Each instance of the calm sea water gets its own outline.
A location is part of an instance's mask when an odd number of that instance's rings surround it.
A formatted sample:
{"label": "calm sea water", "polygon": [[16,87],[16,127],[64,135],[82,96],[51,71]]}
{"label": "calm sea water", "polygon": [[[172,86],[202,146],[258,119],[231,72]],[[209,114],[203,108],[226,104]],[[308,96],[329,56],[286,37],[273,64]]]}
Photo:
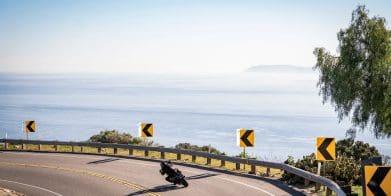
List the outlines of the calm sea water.
{"label": "calm sea water", "polygon": [[[17,138],[26,138],[23,128],[24,120],[32,119],[37,121],[37,132],[30,134],[30,139],[85,141],[92,135],[106,129],[115,129],[137,135],[138,123],[144,121],[154,123],[155,129],[154,141],[164,146],[173,146],[181,141],[201,145],[211,145],[230,155],[237,155],[241,150],[236,144],[236,128],[256,129],[256,147],[246,149],[250,154],[263,159],[283,161],[289,154],[297,158],[315,151],[315,137],[320,136],[328,136],[340,139],[345,136],[345,130],[349,128],[349,121],[339,123],[335,113],[330,104],[323,105],[316,86],[318,74],[310,72],[270,72],[263,73],[215,74],[181,75],[159,74],[93,75],[0,75],[0,137]],[[376,139],[367,131],[358,134],[357,138],[375,145],[383,154],[391,155],[391,139]]]}

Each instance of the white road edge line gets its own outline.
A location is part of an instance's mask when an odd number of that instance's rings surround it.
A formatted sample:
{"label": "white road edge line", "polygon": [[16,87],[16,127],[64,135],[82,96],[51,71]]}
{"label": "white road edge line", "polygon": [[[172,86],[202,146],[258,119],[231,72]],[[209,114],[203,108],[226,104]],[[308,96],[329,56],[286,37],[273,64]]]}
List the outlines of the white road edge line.
{"label": "white road edge line", "polygon": [[[258,187],[257,187],[243,183],[242,182],[230,179],[221,177],[219,176],[214,176],[217,178],[234,183],[235,183],[251,188],[265,193],[271,196],[273,196],[275,195],[265,190]],[[142,163],[138,162],[139,160],[131,162],[140,165],[156,167],[158,167],[157,165],[149,164]],[[54,156],[68,158],[70,157],[75,158],[80,158],[80,156],[66,155],[51,155],[49,156]],[[191,173],[197,174],[201,174],[202,173],[192,171],[185,169],[181,169],[184,171]],[[99,160],[101,158],[89,157],[81,157],[87,159]],[[120,162],[130,162],[129,160],[125,159],[121,159]],[[45,155],[43,154],[33,154],[35,155]],[[24,153],[27,154],[31,154],[33,153]],[[21,152],[16,152],[19,153]],[[97,156],[99,156],[98,154]]]}
{"label": "white road edge line", "polygon": [[[271,193],[258,187],[257,187],[250,185],[246,184],[242,182],[230,179],[221,177],[222,176],[215,176],[215,178],[216,178],[227,181],[234,183],[237,183],[241,185],[246,186],[265,193],[271,196],[273,196],[275,195]],[[200,174],[200,173],[184,169],[181,170],[191,173]]]}
{"label": "white road edge line", "polygon": [[228,181],[237,183],[247,187],[255,189],[262,192],[266,193],[268,195],[273,196],[275,195],[271,193],[258,187],[257,187],[243,183],[238,181],[225,178],[217,176],[215,177],[217,178]]}
{"label": "white road edge line", "polygon": [[32,185],[19,182],[12,181],[1,179],[0,180],[1,181],[11,183],[22,185],[29,187],[30,187],[42,190],[53,194],[58,196],[62,196],[62,195],[53,191],[40,187]]}

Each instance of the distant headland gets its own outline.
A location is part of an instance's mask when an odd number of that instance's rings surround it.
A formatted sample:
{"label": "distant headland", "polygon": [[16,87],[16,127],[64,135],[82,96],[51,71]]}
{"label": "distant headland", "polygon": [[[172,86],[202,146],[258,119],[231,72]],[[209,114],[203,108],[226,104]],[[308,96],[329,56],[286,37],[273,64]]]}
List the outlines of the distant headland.
{"label": "distant headland", "polygon": [[246,69],[245,71],[248,72],[308,72],[312,71],[312,68],[310,67],[299,66],[291,65],[256,65],[258,66],[253,66]]}

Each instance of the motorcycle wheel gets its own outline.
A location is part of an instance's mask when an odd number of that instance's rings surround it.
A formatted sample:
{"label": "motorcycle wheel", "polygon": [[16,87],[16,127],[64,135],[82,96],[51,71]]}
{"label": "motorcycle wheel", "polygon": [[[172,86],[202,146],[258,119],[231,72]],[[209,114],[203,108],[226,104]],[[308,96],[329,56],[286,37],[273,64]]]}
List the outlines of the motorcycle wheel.
{"label": "motorcycle wheel", "polygon": [[184,187],[188,187],[188,182],[186,180],[183,179],[182,178],[181,183]]}
{"label": "motorcycle wheel", "polygon": [[160,170],[161,175],[164,175],[166,173],[162,170]]}

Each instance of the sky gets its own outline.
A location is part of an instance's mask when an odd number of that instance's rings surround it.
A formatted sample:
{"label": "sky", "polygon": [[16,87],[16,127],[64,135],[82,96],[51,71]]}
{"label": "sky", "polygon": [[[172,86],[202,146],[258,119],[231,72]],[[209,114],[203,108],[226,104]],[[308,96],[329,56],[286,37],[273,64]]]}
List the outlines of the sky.
{"label": "sky", "polygon": [[5,73],[115,73],[140,72],[239,72],[256,65],[282,65],[312,66],[316,63],[313,51],[315,47],[324,47],[334,53],[338,44],[336,34],[340,29],[348,26],[352,11],[359,5],[365,4],[370,11],[371,16],[381,16],[391,22],[391,1],[387,0],[356,1],[352,0],[308,1],[281,1],[244,1],[154,0],[103,1],[71,0],[0,0],[0,72]]}

